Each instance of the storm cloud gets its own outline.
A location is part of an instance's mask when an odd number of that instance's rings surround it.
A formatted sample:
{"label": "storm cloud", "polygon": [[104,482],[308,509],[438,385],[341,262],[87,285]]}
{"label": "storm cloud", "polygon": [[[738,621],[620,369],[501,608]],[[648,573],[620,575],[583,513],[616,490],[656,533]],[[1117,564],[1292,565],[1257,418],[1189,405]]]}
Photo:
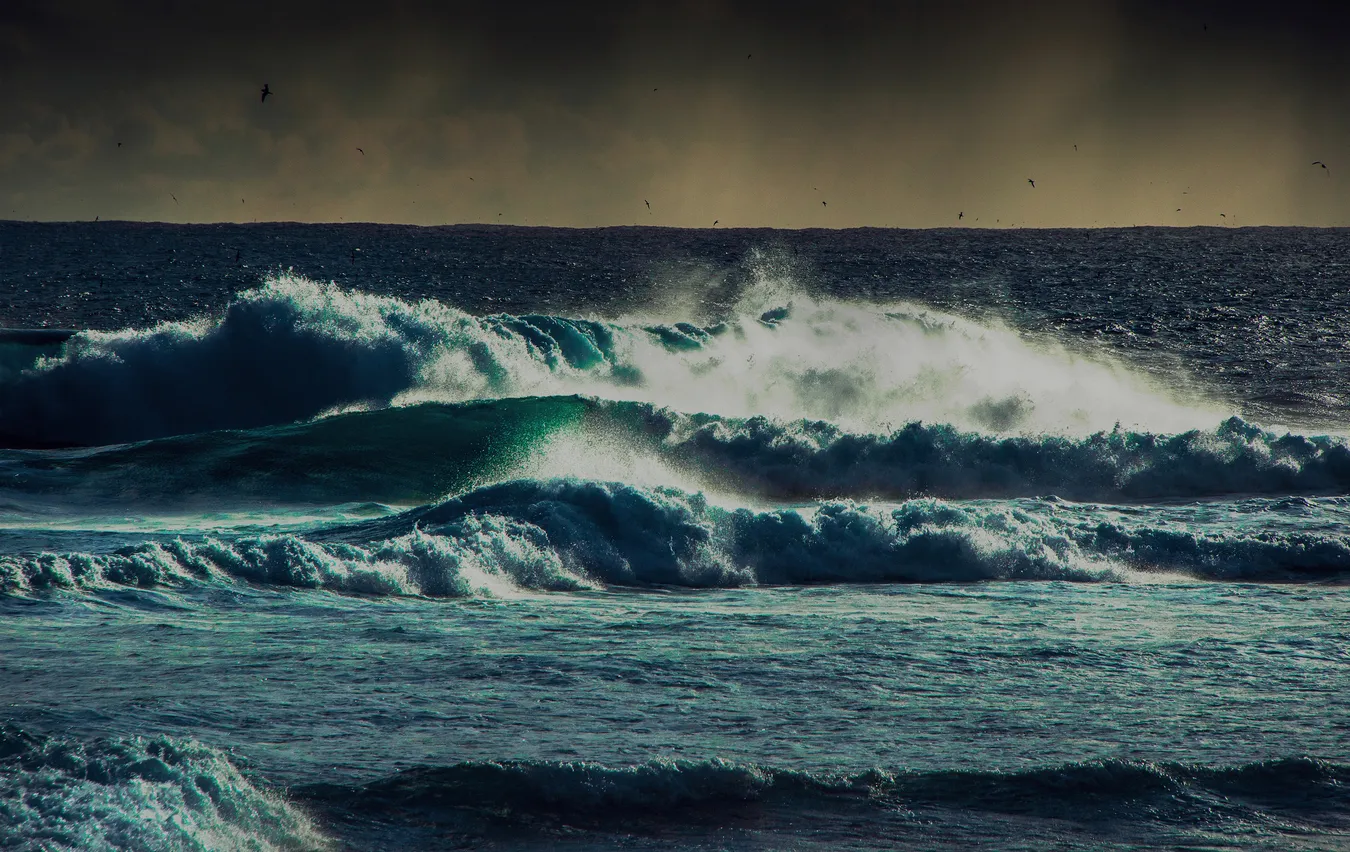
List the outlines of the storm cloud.
{"label": "storm cloud", "polygon": [[[997,3],[832,2],[506,3],[111,3],[10,1],[0,11],[0,218],[193,221],[492,222],[580,226],[630,224],[814,227],[957,225],[994,226],[1075,226],[1145,224],[1350,224],[1350,114],[1342,107],[1350,76],[1346,10],[1331,4],[1302,4],[1294,11],[1237,3],[1099,2]],[[275,93],[261,104],[263,83]]]}

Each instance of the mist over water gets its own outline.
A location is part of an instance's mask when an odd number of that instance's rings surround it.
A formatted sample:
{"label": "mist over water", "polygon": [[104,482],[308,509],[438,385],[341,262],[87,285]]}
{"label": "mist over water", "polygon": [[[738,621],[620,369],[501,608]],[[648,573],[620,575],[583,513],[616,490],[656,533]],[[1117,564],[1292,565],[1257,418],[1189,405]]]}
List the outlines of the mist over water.
{"label": "mist over water", "polygon": [[[1350,575],[1350,443],[1332,330],[1344,303],[1294,304],[1270,288],[1263,271],[1324,251],[1327,233],[1263,232],[1212,236],[1260,248],[1221,300],[1199,283],[1160,284],[1142,260],[1180,270],[1216,245],[1202,237],[1088,234],[1120,285],[1068,293],[1056,276],[1087,255],[1053,234],[993,235],[966,259],[1057,249],[1015,287],[1013,268],[935,284],[950,245],[933,235],[891,266],[891,233],[826,235],[806,258],[785,234],[733,255],[662,246],[660,232],[492,233],[479,244],[448,230],[444,244],[528,285],[409,283],[399,259],[424,250],[426,233],[381,230],[389,263],[363,283],[281,268],[198,299],[176,272],[91,299],[65,331],[0,333],[0,643],[0,683],[15,697],[0,728],[0,838],[24,848],[347,848],[570,847],[881,848],[881,836],[928,848],[1119,848],[1234,843],[1244,848],[1338,848],[1350,827],[1345,788],[1345,581]],[[314,265],[346,248],[332,232],[275,226]],[[145,257],[201,239],[193,229],[147,231],[116,246]],[[117,325],[106,318],[148,294],[175,305],[155,320]],[[652,275],[620,293],[591,286],[644,256]],[[905,269],[883,285],[862,286],[860,269]],[[65,274],[31,258],[28,277]]]}

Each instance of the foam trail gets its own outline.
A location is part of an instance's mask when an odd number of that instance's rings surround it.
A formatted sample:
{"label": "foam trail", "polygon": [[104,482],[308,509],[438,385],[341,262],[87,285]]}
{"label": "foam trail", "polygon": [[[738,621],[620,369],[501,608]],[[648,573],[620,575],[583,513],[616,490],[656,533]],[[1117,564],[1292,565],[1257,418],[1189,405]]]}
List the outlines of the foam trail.
{"label": "foam trail", "polygon": [[724,322],[709,326],[573,319],[540,315],[475,317],[436,302],[409,303],[282,276],[237,297],[220,318],[114,333],[83,332],[66,343],[64,353],[3,382],[0,434],[9,446],[97,445],[224,428],[245,428],[292,422],[343,408],[576,393],[728,415],[827,419],[854,430],[889,431],[896,424],[920,419],[994,432],[1084,432],[1121,424],[1173,430],[1215,423],[1218,410],[1177,404],[1122,367],[1030,344],[1008,330],[905,305],[868,306],[796,296],[767,308],[755,289]]}
{"label": "foam trail", "polygon": [[157,737],[82,742],[53,737],[35,737],[11,726],[0,726],[0,846],[9,849],[150,850],[191,849],[206,852],[258,852],[325,849],[330,845],[305,816],[279,796],[248,781],[223,753],[200,744]]}
{"label": "foam trail", "polygon": [[46,553],[0,557],[0,592],[15,594],[122,586],[156,587],[244,581],[267,586],[309,588],[370,595],[509,596],[524,590],[563,592],[617,586],[737,587],[758,584],[961,582],[1009,580],[1132,581],[1172,573],[1219,581],[1340,582],[1350,575],[1350,505],[1344,499],[1255,501],[1139,510],[1038,500],[951,503],[927,498],[885,507],[832,502],[807,508],[760,511],[716,507],[700,494],[600,481],[556,479],[510,481],[394,516],[297,535],[250,535],[145,543],[106,553]]}

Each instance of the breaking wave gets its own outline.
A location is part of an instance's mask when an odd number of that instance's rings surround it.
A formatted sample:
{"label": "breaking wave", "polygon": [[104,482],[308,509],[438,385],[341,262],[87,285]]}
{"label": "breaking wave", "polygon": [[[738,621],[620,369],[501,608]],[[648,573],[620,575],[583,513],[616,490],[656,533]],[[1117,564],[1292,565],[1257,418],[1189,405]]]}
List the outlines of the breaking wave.
{"label": "breaking wave", "polygon": [[759,584],[966,582],[998,580],[1130,580],[1151,572],[1173,572],[1207,579],[1288,582],[1342,581],[1350,571],[1350,506],[1342,497],[1319,501],[1296,498],[1139,509],[1035,500],[952,503],[928,498],[887,506],[837,502],[768,511],[723,508],[679,489],[576,479],[516,480],[474,490],[459,497],[394,516],[306,533],[147,542],[106,553],[0,555],[0,588],[12,594],[116,586],[152,587],[230,581],[376,595],[403,594],[448,597],[513,594],[521,590],[570,591],[617,586],[735,587]]}
{"label": "breaking wave", "polygon": [[1,373],[0,436],[8,447],[100,445],[221,429],[284,424],[345,408],[577,393],[735,416],[826,419],[846,427],[870,432],[917,419],[994,432],[1089,432],[1119,423],[1166,431],[1216,422],[1218,410],[1176,403],[1121,366],[1029,343],[1011,331],[907,305],[876,306],[827,301],[754,287],[724,320],[709,324],[607,321],[539,315],[477,317],[435,302],[409,303],[282,276],[237,297],[220,317],[119,332],[83,332],[65,342],[63,351],[16,375]]}

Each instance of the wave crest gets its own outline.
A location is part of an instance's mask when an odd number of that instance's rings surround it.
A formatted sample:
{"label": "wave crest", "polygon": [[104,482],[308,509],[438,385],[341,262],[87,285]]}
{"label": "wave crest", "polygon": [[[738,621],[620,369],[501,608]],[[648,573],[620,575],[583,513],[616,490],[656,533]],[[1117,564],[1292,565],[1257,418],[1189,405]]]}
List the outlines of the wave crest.
{"label": "wave crest", "polygon": [[746,306],[717,325],[576,319],[541,315],[476,317],[435,302],[408,303],[282,275],[235,298],[219,318],[111,333],[84,332],[68,340],[63,353],[4,381],[0,434],[9,446],[100,445],[211,430],[287,423],[354,406],[376,407],[430,400],[449,402],[505,397],[578,393],[742,416],[823,418],[866,431],[917,419],[991,431],[1083,431],[1120,421],[1170,428],[1213,420],[1213,413],[1174,403],[1123,367],[1028,343],[1011,331],[909,306],[870,306],[798,297],[763,311]]}

